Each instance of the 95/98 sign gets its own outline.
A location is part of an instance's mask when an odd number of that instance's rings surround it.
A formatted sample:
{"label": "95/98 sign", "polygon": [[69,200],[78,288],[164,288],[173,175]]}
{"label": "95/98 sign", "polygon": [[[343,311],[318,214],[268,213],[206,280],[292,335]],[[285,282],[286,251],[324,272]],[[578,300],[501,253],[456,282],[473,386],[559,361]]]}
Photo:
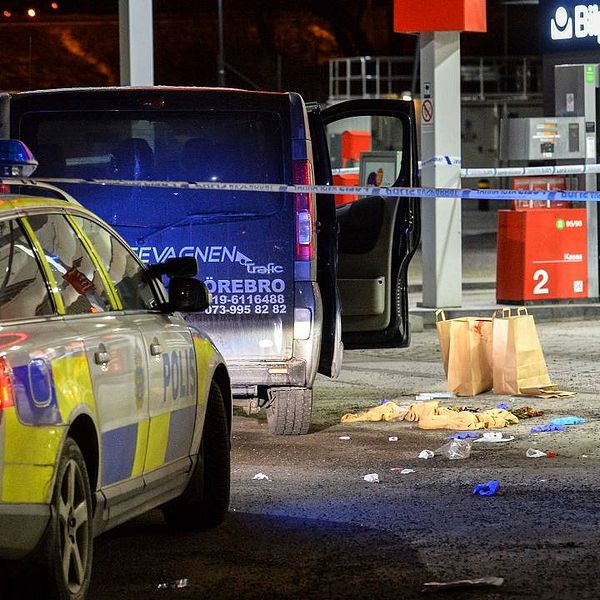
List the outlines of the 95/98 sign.
{"label": "95/98 sign", "polygon": [[559,208],[526,208],[515,210],[498,210],[497,295],[498,303],[516,303],[581,298],[587,298],[587,225],[585,209]]}

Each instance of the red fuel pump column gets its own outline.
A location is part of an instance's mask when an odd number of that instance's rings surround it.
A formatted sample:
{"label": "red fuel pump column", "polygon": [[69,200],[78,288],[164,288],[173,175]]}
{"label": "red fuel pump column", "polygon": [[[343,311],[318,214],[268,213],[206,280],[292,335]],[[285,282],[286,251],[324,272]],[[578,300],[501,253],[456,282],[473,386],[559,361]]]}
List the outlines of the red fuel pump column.
{"label": "red fuel pump column", "polygon": [[520,304],[553,300],[587,298],[587,233],[586,210],[577,208],[523,208],[514,210],[499,210],[498,216],[496,294],[497,302],[507,304]]}

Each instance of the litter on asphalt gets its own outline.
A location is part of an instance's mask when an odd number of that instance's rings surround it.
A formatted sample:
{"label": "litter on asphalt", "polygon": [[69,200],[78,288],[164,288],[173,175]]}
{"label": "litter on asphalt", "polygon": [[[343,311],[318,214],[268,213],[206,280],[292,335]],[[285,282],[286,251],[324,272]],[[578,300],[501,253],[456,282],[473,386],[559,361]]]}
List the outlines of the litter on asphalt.
{"label": "litter on asphalt", "polygon": [[545,457],[547,456],[546,452],[544,452],[540,450],[532,448],[528,448],[526,452],[526,456],[530,458],[536,458]]}
{"label": "litter on asphalt", "polygon": [[253,480],[270,480],[270,479],[266,474],[262,473],[256,473],[258,474],[254,475]]}
{"label": "litter on asphalt", "polygon": [[379,483],[379,475],[376,473],[371,473],[366,475],[362,478],[367,482],[374,483]]}
{"label": "litter on asphalt", "polygon": [[530,430],[531,433],[552,432],[556,431],[561,432],[565,431],[565,426],[558,425],[554,425],[550,423],[547,424],[533,427]]}
{"label": "litter on asphalt", "polygon": [[500,487],[499,481],[495,480],[490,480],[488,482],[476,485],[472,493],[476,495],[486,496],[490,496],[496,494]]}
{"label": "litter on asphalt", "polygon": [[451,460],[464,459],[469,458],[471,451],[471,444],[466,440],[452,440],[434,451],[436,455],[443,455]]}
{"label": "litter on asphalt", "polygon": [[474,440],[474,442],[491,443],[507,442],[514,440],[514,436],[508,436],[504,437],[502,432],[484,432],[482,437]]}
{"label": "litter on asphalt", "polygon": [[585,419],[580,417],[572,416],[566,416],[551,420],[550,425],[563,426],[579,425],[585,423]]}
{"label": "litter on asphalt", "polygon": [[157,585],[157,589],[174,589],[183,588],[188,586],[188,578],[182,578],[177,580],[169,582],[161,583]]}
{"label": "litter on asphalt", "polygon": [[424,449],[426,450],[423,450],[419,453],[418,458],[423,459],[429,459],[434,457],[434,452],[430,450]]}
{"label": "litter on asphalt", "polygon": [[423,584],[422,592],[433,592],[459,588],[467,588],[489,586],[500,586],[504,584],[504,579],[500,577],[483,577],[485,578],[457,580],[448,582],[427,582]]}

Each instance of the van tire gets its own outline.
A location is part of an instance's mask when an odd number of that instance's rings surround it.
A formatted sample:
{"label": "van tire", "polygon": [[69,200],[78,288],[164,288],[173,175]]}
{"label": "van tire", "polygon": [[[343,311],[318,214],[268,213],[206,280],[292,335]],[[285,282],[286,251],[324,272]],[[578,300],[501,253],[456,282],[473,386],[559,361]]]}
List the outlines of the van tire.
{"label": "van tire", "polygon": [[267,409],[267,422],[270,433],[274,435],[303,435],[308,433],[311,421],[313,390],[308,388],[269,388],[269,397],[273,400]]}
{"label": "van tire", "polygon": [[183,530],[208,529],[218,526],[228,512],[230,496],[230,435],[223,397],[220,387],[213,381],[211,384],[201,443],[197,461],[187,486],[182,495],[162,506],[163,515],[168,524],[174,528]]}

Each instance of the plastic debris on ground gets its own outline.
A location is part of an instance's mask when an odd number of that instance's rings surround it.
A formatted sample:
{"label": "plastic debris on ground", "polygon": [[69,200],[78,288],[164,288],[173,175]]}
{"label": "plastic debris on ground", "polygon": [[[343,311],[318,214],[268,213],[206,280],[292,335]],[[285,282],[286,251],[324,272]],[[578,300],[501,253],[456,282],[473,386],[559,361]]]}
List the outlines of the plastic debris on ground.
{"label": "plastic debris on ground", "polygon": [[514,436],[510,436],[504,437],[502,432],[484,432],[482,437],[474,440],[474,442],[489,443],[493,443],[506,442],[514,440]]}
{"label": "plastic debris on ground", "polygon": [[459,432],[448,436],[448,439],[462,439],[477,438],[479,437],[479,433],[472,431],[467,431],[465,432]]}
{"label": "plastic debris on ground", "polygon": [[471,452],[471,443],[466,440],[457,440],[455,439],[435,450],[435,455],[445,455],[449,460],[465,459],[469,457]]}
{"label": "plastic debris on ground", "polygon": [[531,433],[552,432],[561,432],[565,431],[565,426],[555,425],[548,423],[548,424],[537,426],[532,427],[530,430]]}
{"label": "plastic debris on ground", "polygon": [[487,496],[491,496],[495,494],[499,490],[500,486],[499,481],[495,480],[490,480],[490,481],[476,485],[472,492],[472,493],[476,495]]}
{"label": "plastic debris on ground", "polygon": [[430,450],[424,449],[426,450],[423,450],[419,453],[418,458],[423,459],[429,459],[434,457],[434,452]]}
{"label": "plastic debris on ground", "polygon": [[415,399],[418,401],[423,401],[441,399],[451,399],[457,396],[452,392],[429,392],[427,393],[421,393],[417,394]]}
{"label": "plastic debris on ground", "polygon": [[158,584],[157,589],[174,589],[183,588],[188,586],[188,578],[183,578],[174,581]]}
{"label": "plastic debris on ground", "polygon": [[545,457],[547,456],[546,452],[532,448],[528,448],[526,452],[526,456],[529,458],[536,458]]}
{"label": "plastic debris on ground", "polygon": [[256,473],[258,474],[254,475],[253,480],[265,480],[269,481],[270,479],[266,474],[262,473]]}
{"label": "plastic debris on ground", "polygon": [[393,442],[397,442],[399,438],[397,437],[399,436],[389,436],[388,439],[388,441]]}
{"label": "plastic debris on ground", "polygon": [[498,409],[509,410],[510,410],[510,406],[506,403],[499,403],[497,406]]}
{"label": "plastic debris on ground", "polygon": [[346,435],[344,435],[339,437],[339,440],[346,441],[351,439],[350,436]]}
{"label": "plastic debris on ground", "polygon": [[551,420],[550,423],[551,425],[564,426],[578,425],[583,424],[586,422],[584,418],[573,416],[566,416],[564,417],[556,418]]}
{"label": "plastic debris on ground", "polygon": [[429,592],[444,591],[459,588],[466,588],[490,586],[500,586],[504,584],[504,579],[500,577],[485,577],[483,578],[458,580],[447,582],[427,582],[423,584],[422,592]]}
{"label": "plastic debris on ground", "polygon": [[402,474],[408,474],[413,473],[416,471],[413,469],[397,467],[392,467],[391,466],[390,471],[394,472],[399,471],[401,475]]}
{"label": "plastic debris on ground", "polygon": [[371,483],[379,483],[379,475],[376,473],[372,473],[368,474],[363,477],[364,481]]}

